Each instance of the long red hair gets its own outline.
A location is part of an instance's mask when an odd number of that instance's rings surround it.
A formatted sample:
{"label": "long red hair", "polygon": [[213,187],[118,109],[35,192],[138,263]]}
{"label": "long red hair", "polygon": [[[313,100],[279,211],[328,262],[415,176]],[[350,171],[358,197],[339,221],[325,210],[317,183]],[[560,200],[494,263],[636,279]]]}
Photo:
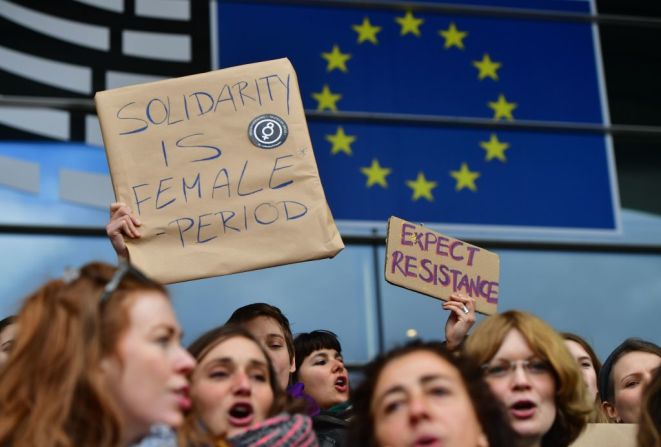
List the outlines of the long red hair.
{"label": "long red hair", "polygon": [[52,447],[73,447],[84,446],[107,447],[116,446],[121,442],[122,429],[119,416],[105,385],[105,380],[100,369],[101,358],[114,354],[119,337],[129,324],[128,312],[134,291],[147,290],[159,290],[165,294],[163,287],[154,282],[127,274],[110,298],[100,303],[103,290],[116,271],[115,267],[101,263],[89,263],[81,268],[76,278],[68,282],[58,279],[47,282],[26,299],[17,317],[18,333],[8,364],[0,375],[0,445]]}

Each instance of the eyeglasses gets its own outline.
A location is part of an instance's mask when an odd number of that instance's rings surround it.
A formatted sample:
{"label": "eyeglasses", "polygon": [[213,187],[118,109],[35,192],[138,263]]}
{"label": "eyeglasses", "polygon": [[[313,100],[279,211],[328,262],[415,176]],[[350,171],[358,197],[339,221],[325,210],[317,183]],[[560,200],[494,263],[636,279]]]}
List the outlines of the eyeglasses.
{"label": "eyeglasses", "polygon": [[533,358],[533,359],[513,361],[505,360],[500,360],[494,363],[482,365],[482,368],[487,378],[503,378],[511,376],[517,368],[520,365],[527,374],[534,376],[538,376],[550,373],[551,371],[551,366],[547,361],[540,359]]}
{"label": "eyeglasses", "polygon": [[105,302],[117,289],[124,278],[129,275],[135,278],[141,282],[150,282],[150,280],[141,272],[125,261],[121,261],[115,273],[109,282],[105,286],[100,298],[101,303]]}

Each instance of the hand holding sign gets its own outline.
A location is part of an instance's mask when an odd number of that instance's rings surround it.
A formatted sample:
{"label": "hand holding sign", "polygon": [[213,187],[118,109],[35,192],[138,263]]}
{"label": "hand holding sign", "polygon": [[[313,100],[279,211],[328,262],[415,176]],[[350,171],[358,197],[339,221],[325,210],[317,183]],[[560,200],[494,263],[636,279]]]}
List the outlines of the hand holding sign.
{"label": "hand holding sign", "polygon": [[165,283],[220,275],[333,256],[344,247],[335,226],[322,189],[308,131],[295,73],[288,60],[282,59],[97,93],[95,98],[116,198],[130,209],[118,204],[113,206],[107,232],[119,254],[127,257],[148,275]]}
{"label": "hand holding sign", "polygon": [[129,253],[125,242],[124,237],[132,238],[138,238],[141,236],[138,228],[142,223],[131,212],[130,208],[126,204],[119,202],[115,202],[110,205],[110,220],[106,227],[106,232],[117,255],[125,259],[129,259]]}
{"label": "hand holding sign", "polygon": [[388,282],[447,301],[453,293],[463,293],[475,300],[475,310],[485,314],[495,314],[497,310],[499,287],[499,260],[498,255],[464,242],[430,230],[420,225],[416,225],[391,216],[388,226],[388,235],[386,247],[386,266],[385,277]]}
{"label": "hand holding sign", "polygon": [[459,347],[468,333],[470,329],[474,324],[476,320],[475,311],[475,299],[459,293],[455,293],[449,296],[448,301],[443,303],[443,309],[450,311],[445,327],[445,338],[448,349],[453,350]]}

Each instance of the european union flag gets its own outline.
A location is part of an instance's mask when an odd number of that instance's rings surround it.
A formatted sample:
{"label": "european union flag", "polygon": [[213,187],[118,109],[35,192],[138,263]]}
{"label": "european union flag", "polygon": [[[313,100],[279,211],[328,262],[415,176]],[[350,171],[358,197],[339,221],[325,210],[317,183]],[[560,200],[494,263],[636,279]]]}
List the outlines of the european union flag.
{"label": "european union flag", "polygon": [[[220,1],[217,9],[219,64],[223,67],[288,56],[297,71],[305,109],[333,112],[348,111],[469,117],[508,121],[535,120],[601,124],[605,122],[593,30],[591,24],[458,15],[398,10],[262,4]],[[617,229],[613,158],[606,136],[574,133],[428,126],[403,123],[390,124],[310,120],[309,125],[324,188],[335,219],[350,221],[383,221],[393,214],[415,221],[452,224],[593,229]],[[570,9],[587,13],[589,2],[530,1],[530,7]]]}

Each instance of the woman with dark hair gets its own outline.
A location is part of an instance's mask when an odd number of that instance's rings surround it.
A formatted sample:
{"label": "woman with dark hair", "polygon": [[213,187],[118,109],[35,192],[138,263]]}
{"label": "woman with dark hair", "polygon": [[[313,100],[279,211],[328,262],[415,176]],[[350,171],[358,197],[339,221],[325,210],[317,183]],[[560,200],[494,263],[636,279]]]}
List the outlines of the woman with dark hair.
{"label": "woman with dark hair", "polygon": [[7,362],[13,346],[16,335],[16,330],[17,326],[15,320],[15,316],[8,316],[0,321],[0,371]]}
{"label": "woman with dark hair", "polygon": [[189,350],[199,363],[191,377],[191,396],[193,400],[193,409],[179,433],[180,444],[189,447],[224,445],[241,446],[257,445],[266,447],[272,445],[317,446],[309,417],[301,414],[290,415],[284,412],[294,409],[287,395],[281,389],[269,357],[259,342],[244,328],[230,325],[212,329],[201,336],[190,345]]}
{"label": "woman with dark hair", "polygon": [[341,345],[336,335],[332,332],[324,330],[318,330],[307,333],[300,333],[294,340],[295,349],[296,369],[294,375],[295,380],[303,384],[305,393],[314,400],[320,411],[313,419],[315,431],[321,446],[341,446],[346,445],[347,430],[352,413],[352,409],[349,399],[349,376],[344,364]]}
{"label": "woman with dark hair", "polygon": [[250,332],[260,343],[271,359],[281,389],[287,389],[290,379],[290,375],[295,369],[294,348],[293,337],[290,327],[289,321],[279,308],[266,303],[254,303],[236,309],[225,324],[230,325],[240,325]]}
{"label": "woman with dark hair", "polygon": [[181,332],[165,289],[125,263],[118,268],[100,263],[89,263],[65,280],[54,280],[47,283],[26,299],[16,321],[20,327],[10,361],[0,376],[0,445],[52,447],[113,447],[129,445],[148,433],[151,425],[158,423],[176,426],[183,422],[183,412],[190,407],[187,376],[194,366],[193,358],[179,345]]}
{"label": "woman with dark hair", "polygon": [[482,378],[481,368],[469,361],[452,355],[442,343],[414,341],[380,356],[368,364],[364,372],[364,379],[353,395],[354,415],[351,425],[351,445],[370,447],[399,447],[419,445],[440,445],[454,447],[510,447],[513,443],[513,434],[500,407]]}
{"label": "woman with dark hair", "polygon": [[561,334],[565,341],[565,344],[578,365],[587,388],[587,400],[594,409],[589,417],[588,422],[595,423],[606,423],[608,420],[602,410],[602,405],[597,386],[597,379],[601,367],[601,363],[589,343],[581,337],[575,334],[566,332]]}
{"label": "woman with dark hair", "polygon": [[485,378],[493,393],[505,408],[510,425],[516,434],[515,446],[540,447],[565,447],[575,440],[585,427],[590,410],[586,395],[586,388],[577,365],[568,350],[561,336],[542,320],[528,313],[517,311],[509,311],[486,318],[467,340],[464,346],[465,354],[483,367]]}
{"label": "woman with dark hair", "polygon": [[661,348],[655,343],[635,338],[629,338],[615,348],[604,363],[599,375],[599,390],[602,400],[602,405],[605,413],[612,422],[637,423],[640,415],[642,391],[649,384],[655,371],[661,367]]}

